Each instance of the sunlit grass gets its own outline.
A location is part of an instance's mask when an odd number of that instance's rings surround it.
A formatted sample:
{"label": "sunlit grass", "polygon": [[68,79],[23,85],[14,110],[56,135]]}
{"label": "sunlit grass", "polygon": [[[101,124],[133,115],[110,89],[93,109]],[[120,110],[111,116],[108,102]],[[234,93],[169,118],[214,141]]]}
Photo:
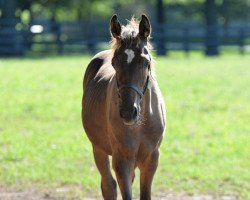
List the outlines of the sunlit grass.
{"label": "sunlit grass", "polygon": [[[168,57],[156,58],[156,74],[166,102],[167,110],[167,122],[168,126],[161,150],[161,161],[154,183],[154,191],[184,191],[188,193],[211,193],[215,195],[226,194],[240,195],[244,199],[249,198],[250,184],[250,123],[250,56],[229,55],[213,58],[205,58],[200,54],[192,54],[188,57],[178,54],[173,54]],[[100,177],[94,164],[91,145],[83,131],[80,117],[81,109],[82,79],[85,68],[90,58],[86,56],[75,56],[73,57],[58,57],[39,59],[28,59],[0,60],[0,185],[20,188],[33,187],[54,190],[59,187],[75,187],[78,192],[73,195],[83,195],[90,193],[100,194]]]}

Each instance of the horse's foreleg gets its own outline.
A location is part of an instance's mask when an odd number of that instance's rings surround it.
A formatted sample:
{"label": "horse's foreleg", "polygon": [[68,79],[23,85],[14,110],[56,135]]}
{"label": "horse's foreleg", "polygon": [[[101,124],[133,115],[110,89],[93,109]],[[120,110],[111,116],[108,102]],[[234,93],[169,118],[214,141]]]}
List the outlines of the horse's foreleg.
{"label": "horse's foreleg", "polygon": [[93,149],[95,161],[97,167],[101,175],[101,184],[102,194],[104,198],[104,200],[115,200],[117,199],[116,182],[112,176],[110,169],[109,159],[107,154],[101,150],[96,147],[93,146]]}
{"label": "horse's foreleg", "polygon": [[134,158],[132,159],[126,158],[124,157],[120,154],[115,154],[113,155],[112,156],[112,160],[113,168],[116,174],[116,176],[121,192],[121,193],[123,200],[132,200],[132,181],[134,177],[134,162],[135,164]]}
{"label": "horse's foreleg", "polygon": [[140,173],[140,200],[151,200],[151,189],[153,178],[157,168],[158,164],[159,155],[159,151],[157,150],[156,150],[149,156],[147,158],[143,163],[139,165]]}

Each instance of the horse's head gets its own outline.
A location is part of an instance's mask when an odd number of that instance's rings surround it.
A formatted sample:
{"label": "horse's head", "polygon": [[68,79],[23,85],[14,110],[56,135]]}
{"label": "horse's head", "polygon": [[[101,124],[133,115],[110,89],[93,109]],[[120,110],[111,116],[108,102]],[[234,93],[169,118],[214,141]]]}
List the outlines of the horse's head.
{"label": "horse's head", "polygon": [[151,62],[151,57],[149,53],[150,44],[147,42],[150,36],[151,28],[150,23],[148,19],[145,15],[142,15],[141,21],[138,23],[133,19],[129,22],[127,26],[121,26],[118,20],[116,14],[111,18],[110,25],[110,30],[113,37],[113,43],[114,55],[112,60],[112,64],[116,72],[117,91],[120,101],[119,105],[120,107],[120,115],[123,120],[124,124],[129,125],[133,125],[138,121],[140,114],[140,103],[147,88],[148,83],[149,79]]}

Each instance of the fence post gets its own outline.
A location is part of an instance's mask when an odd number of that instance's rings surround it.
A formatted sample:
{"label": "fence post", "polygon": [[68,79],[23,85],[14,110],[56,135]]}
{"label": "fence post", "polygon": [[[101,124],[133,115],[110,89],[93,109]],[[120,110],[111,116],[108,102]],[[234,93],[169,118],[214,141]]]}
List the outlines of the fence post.
{"label": "fence post", "polygon": [[206,35],[205,48],[206,46],[205,54],[209,56],[214,56],[219,54],[218,49],[218,36],[217,17],[217,11],[216,7],[215,0],[206,0],[205,5],[205,10],[206,28]]}
{"label": "fence post", "polygon": [[16,18],[15,14],[16,6],[16,1],[14,0],[3,0],[2,7],[3,5],[2,11],[1,22],[2,20],[1,29],[3,30],[3,34],[1,36],[1,40],[6,44],[2,45],[6,48],[0,53],[3,56],[18,56],[24,54],[24,50],[22,46],[22,44],[21,31],[17,31],[16,28],[16,24],[20,21]]}
{"label": "fence post", "polygon": [[189,35],[189,31],[188,27],[184,27],[183,30],[183,48],[187,56],[188,56],[190,50]]}
{"label": "fence post", "polygon": [[88,36],[87,41],[87,45],[88,49],[91,54],[95,54],[96,52],[96,44],[97,40],[96,42],[97,39],[95,33],[95,26],[93,25],[94,24],[90,22],[89,25]]}
{"label": "fence post", "polygon": [[54,22],[55,24],[56,37],[57,41],[58,49],[58,54],[63,55],[64,53],[63,43],[61,39],[61,32],[62,34],[61,28],[61,24],[58,22]]}
{"label": "fence post", "polygon": [[244,28],[241,28],[239,31],[239,49],[241,54],[244,54],[245,52],[244,45],[245,35]]}
{"label": "fence post", "polygon": [[166,47],[165,46],[165,35],[164,18],[164,5],[162,0],[157,0],[157,6],[156,4],[157,10],[156,8],[157,18],[157,35],[158,37],[156,38],[157,50],[157,54],[160,55],[166,55],[167,51]]}

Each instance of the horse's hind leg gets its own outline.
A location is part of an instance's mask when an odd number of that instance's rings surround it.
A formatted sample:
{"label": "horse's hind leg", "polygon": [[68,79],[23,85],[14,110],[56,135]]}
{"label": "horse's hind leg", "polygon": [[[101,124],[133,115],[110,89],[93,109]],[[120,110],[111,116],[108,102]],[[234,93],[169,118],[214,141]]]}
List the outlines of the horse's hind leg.
{"label": "horse's hind leg", "polygon": [[109,159],[107,154],[97,147],[93,146],[93,149],[95,161],[97,167],[101,175],[101,184],[102,194],[104,198],[104,200],[116,200],[117,196],[116,186],[116,182],[112,176],[110,169]]}
{"label": "horse's hind leg", "polygon": [[150,155],[149,155],[147,159],[139,166],[140,172],[140,200],[151,200],[151,189],[153,178],[157,168],[158,164],[159,155],[159,151],[157,150],[156,150]]}

